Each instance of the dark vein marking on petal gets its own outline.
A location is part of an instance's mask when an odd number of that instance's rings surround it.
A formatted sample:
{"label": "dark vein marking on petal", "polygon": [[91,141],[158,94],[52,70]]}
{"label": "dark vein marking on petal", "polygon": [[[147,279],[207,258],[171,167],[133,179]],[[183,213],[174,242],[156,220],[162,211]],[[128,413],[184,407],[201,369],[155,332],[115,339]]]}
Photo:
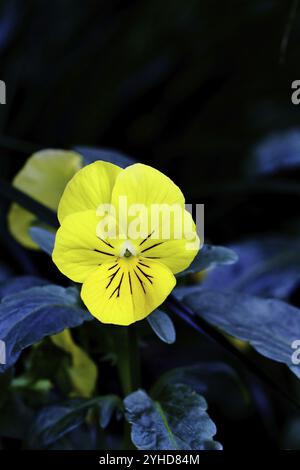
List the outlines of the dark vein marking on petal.
{"label": "dark vein marking on petal", "polygon": [[136,266],[139,270],[152,285],[153,283],[153,281],[152,282],[151,278],[153,279],[153,276],[146,273],[138,266]]}
{"label": "dark vein marking on petal", "polygon": [[124,272],[123,272],[119,283],[118,285],[112,293],[109,298],[109,299],[113,296],[115,292],[117,292],[117,296],[115,297],[119,297],[120,295],[120,290],[122,283],[124,275]]}
{"label": "dark vein marking on petal", "polygon": [[131,294],[132,296],[132,284],[131,279],[130,272],[128,272],[128,276],[130,289]]}
{"label": "dark vein marking on petal", "polygon": [[145,258],[154,259],[161,259],[161,257],[145,256],[147,257]]}
{"label": "dark vein marking on petal", "polygon": [[110,244],[110,243],[99,237],[98,237],[100,241],[101,241],[107,245],[108,246],[114,249],[114,246]]}
{"label": "dark vein marking on petal", "polygon": [[96,249],[94,249],[94,251],[105,255],[111,256],[115,256],[116,255],[106,252]]}
{"label": "dark vein marking on petal", "polygon": [[164,243],[165,242],[160,242],[155,244],[150,246],[151,247],[146,248],[141,251],[142,253],[147,251],[151,249]]}
{"label": "dark vein marking on petal", "polygon": [[117,266],[118,266],[118,263],[115,264],[109,268],[107,269],[110,270],[111,270]]}
{"label": "dark vein marking on petal", "polygon": [[110,280],[107,286],[106,285],[106,289],[109,287],[116,275],[119,271],[120,270],[120,266],[114,273],[109,276]]}
{"label": "dark vein marking on petal", "polygon": [[140,246],[145,242],[151,237],[155,230],[153,230],[144,240],[143,239],[139,245]]}
{"label": "dark vein marking on petal", "polygon": [[134,271],[134,272],[136,275],[139,281],[144,292],[145,293],[146,293],[143,281],[141,279],[135,270]]}
{"label": "dark vein marking on petal", "polygon": [[139,264],[145,267],[150,268],[150,266],[146,264],[142,263],[144,262],[138,261],[138,265]]}

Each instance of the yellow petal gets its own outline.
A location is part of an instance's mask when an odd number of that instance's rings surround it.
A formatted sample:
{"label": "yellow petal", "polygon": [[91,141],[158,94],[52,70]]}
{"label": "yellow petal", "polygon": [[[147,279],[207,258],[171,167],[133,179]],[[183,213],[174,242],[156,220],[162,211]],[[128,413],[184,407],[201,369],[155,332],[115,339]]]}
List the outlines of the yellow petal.
{"label": "yellow petal", "polygon": [[[143,240],[140,244],[139,251],[140,255],[151,259],[155,259],[164,264],[175,274],[184,270],[189,266],[195,257],[199,250],[200,241],[197,235],[196,228],[191,215],[188,211],[183,211],[182,221],[176,224],[176,219],[172,225],[169,235],[170,239],[161,237],[155,238],[155,231],[152,236]],[[160,222],[160,234],[163,229],[163,221]],[[183,235],[179,238],[176,236],[181,234]],[[181,226],[181,231],[178,230]]]}
{"label": "yellow petal", "polygon": [[122,170],[121,168],[108,162],[97,161],[82,168],[71,180],[66,187],[58,207],[58,217],[61,224],[66,216],[73,213],[92,209],[96,211],[100,204],[106,204],[111,202],[112,189],[118,175]]}
{"label": "yellow petal", "polygon": [[144,318],[148,315],[164,301],[176,284],[176,279],[169,269],[165,266],[157,261],[149,260],[145,263],[134,256],[128,259],[120,258],[117,261],[103,264],[87,278],[83,285],[81,292],[81,296],[90,313],[103,323],[109,323],[119,325],[128,325]]}
{"label": "yellow petal", "polygon": [[[129,212],[124,209],[123,201],[125,197],[128,210],[136,204],[143,205],[149,210],[153,204],[165,204],[170,205],[177,204],[182,207],[184,204],[184,197],[178,186],[168,177],[156,169],[143,164],[135,164],[128,167],[118,174],[112,193],[112,203],[118,213],[120,212],[125,218],[126,212],[129,216],[128,221],[133,220]],[[150,209],[147,214],[150,215]]]}
{"label": "yellow petal", "polygon": [[[50,208],[56,211],[58,206],[59,201],[67,183],[80,168],[82,163],[82,156],[74,152],[59,150],[53,150],[49,149],[38,152],[34,154],[29,158],[24,166],[16,176],[13,181],[13,185],[38,201]],[[10,231],[15,238],[23,245],[29,248],[37,249],[38,247],[32,240],[28,233],[29,228],[35,222],[36,216],[16,204],[12,204],[8,216],[8,223]]]}
{"label": "yellow petal", "polygon": [[58,347],[67,353],[71,355],[72,364],[68,370],[71,382],[74,388],[74,393],[71,395],[77,395],[88,398],[91,396],[95,388],[98,373],[96,365],[88,355],[73,341],[71,333],[69,329],[65,329],[64,331],[51,337],[52,342]]}
{"label": "yellow petal", "polygon": [[101,219],[93,209],[85,212],[77,212],[65,217],[60,228],[58,230],[56,235],[55,244],[52,256],[53,261],[61,272],[75,282],[83,282],[101,263],[111,260],[115,258],[115,246],[116,240],[107,239],[103,240],[97,236],[97,227]]}

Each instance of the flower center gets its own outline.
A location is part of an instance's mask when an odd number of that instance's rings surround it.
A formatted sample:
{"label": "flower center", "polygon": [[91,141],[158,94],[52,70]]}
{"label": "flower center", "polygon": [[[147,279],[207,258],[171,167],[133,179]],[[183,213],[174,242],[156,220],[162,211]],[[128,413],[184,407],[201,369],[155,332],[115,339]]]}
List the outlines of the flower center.
{"label": "flower center", "polygon": [[131,243],[132,242],[126,241],[125,241],[120,252],[120,257],[130,258],[131,256],[135,256],[137,253],[137,251]]}

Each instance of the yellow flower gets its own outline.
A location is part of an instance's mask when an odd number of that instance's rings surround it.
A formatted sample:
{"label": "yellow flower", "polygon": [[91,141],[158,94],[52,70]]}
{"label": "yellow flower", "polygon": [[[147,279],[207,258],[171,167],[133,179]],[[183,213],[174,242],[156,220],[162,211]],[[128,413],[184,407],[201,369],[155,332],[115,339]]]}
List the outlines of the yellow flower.
{"label": "yellow flower", "polygon": [[58,215],[61,226],[57,232],[53,256],[53,260],[62,273],[74,281],[82,284],[81,297],[92,315],[102,322],[121,325],[128,325],[144,318],[164,301],[176,284],[175,274],[187,268],[199,250],[199,240],[190,214],[185,210],[183,194],[177,186],[166,176],[154,168],[141,164],[135,164],[123,169],[106,162],[98,161],[81,169],[68,183],[59,204]]}
{"label": "yellow flower", "polygon": [[[74,152],[68,151],[50,149],[37,152],[30,156],[23,167],[15,177],[12,184],[17,188],[51,209],[57,210],[59,201],[62,195],[66,185],[71,178],[82,167],[82,156]],[[38,249],[37,245],[31,238],[28,232],[30,228],[36,221],[36,216],[15,203],[12,204],[8,214],[8,223],[9,229],[12,234],[23,246],[33,249]]]}

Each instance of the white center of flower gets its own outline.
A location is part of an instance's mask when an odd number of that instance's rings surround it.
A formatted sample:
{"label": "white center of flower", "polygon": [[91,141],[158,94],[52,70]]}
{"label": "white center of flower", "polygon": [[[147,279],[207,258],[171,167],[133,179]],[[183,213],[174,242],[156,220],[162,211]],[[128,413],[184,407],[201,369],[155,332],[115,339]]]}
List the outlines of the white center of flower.
{"label": "white center of flower", "polygon": [[137,254],[137,250],[134,247],[130,241],[126,240],[123,245],[120,253],[120,257],[124,257],[128,258]]}

